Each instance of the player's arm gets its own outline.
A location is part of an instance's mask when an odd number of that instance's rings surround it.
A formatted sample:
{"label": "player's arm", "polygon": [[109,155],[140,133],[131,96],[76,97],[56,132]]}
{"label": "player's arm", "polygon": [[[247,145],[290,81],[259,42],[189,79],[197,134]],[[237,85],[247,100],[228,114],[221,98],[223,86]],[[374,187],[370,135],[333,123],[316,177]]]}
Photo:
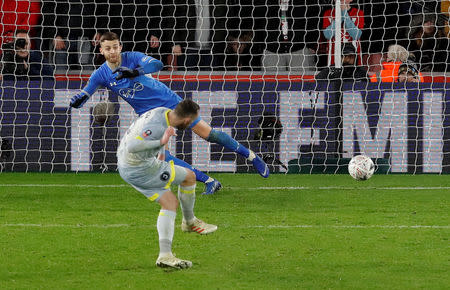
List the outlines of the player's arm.
{"label": "player's arm", "polygon": [[144,72],[144,74],[153,73],[159,71],[164,67],[163,63],[159,60],[141,53],[137,53],[136,55],[138,59],[138,67],[142,68]]}
{"label": "player's arm", "polygon": [[329,40],[330,39],[333,37],[334,37],[335,25],[335,21],[332,19],[331,14],[331,10],[327,10],[324,15],[323,24],[324,31],[323,31],[325,38]]}
{"label": "player's arm", "polygon": [[166,146],[163,147],[162,146],[158,154],[158,159],[162,161],[166,160],[165,159],[165,148]]}
{"label": "player's arm", "polygon": [[138,65],[134,69],[126,67],[120,67],[114,70],[113,73],[119,73],[116,77],[117,81],[123,78],[132,78],[137,77],[141,75],[152,73],[159,71],[164,67],[163,63],[159,60],[147,55],[135,51],[132,55],[134,62]]}
{"label": "player's arm", "polygon": [[176,136],[175,129],[172,127],[168,127],[165,131],[163,135],[160,139],[155,138],[151,133],[151,130],[147,129],[148,130],[143,130],[142,134],[139,135],[127,142],[127,150],[131,153],[136,153],[148,150],[155,149],[159,148],[160,149],[164,147],[168,142],[171,136]]}
{"label": "player's arm", "polygon": [[84,104],[90,97],[92,95],[102,86],[100,83],[98,75],[94,72],[91,76],[89,80],[87,85],[82,89],[80,93],[72,97],[70,101],[70,106],[74,108],[81,108]]}
{"label": "player's arm", "polygon": [[355,24],[351,18],[348,13],[348,11],[345,11],[343,19],[344,19],[343,22],[344,20],[346,30],[349,34],[354,40],[359,40],[362,34],[362,30]]}

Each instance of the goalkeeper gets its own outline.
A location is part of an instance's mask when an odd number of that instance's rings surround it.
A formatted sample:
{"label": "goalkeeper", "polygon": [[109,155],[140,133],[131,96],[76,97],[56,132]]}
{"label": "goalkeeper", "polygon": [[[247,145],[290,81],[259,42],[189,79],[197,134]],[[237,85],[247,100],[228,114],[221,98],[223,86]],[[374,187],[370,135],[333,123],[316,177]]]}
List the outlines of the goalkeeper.
{"label": "goalkeeper", "polygon": [[[121,52],[122,47],[116,33],[108,32],[103,34],[100,40],[100,51],[107,61],[102,66],[93,72],[86,87],[71,99],[70,106],[74,108],[80,108],[99,87],[107,87],[116,93],[131,105],[137,114],[141,115],[150,110],[160,107],[174,108],[182,100],[178,95],[161,82],[146,75],[163,69],[163,62],[139,52]],[[197,135],[209,142],[219,144],[230,150],[239,154],[251,161],[258,173],[266,179],[269,175],[269,169],[265,162],[253,152],[225,133],[215,130],[199,117],[189,126]],[[195,173],[197,181],[205,183],[206,187],[204,194],[211,194],[220,189],[221,185],[217,180],[213,179],[185,162],[171,155],[166,151],[166,161],[172,160],[178,165],[191,169]]]}
{"label": "goalkeeper", "polygon": [[157,228],[159,239],[160,253],[155,265],[162,267],[187,268],[192,266],[192,262],[177,258],[173,255],[171,249],[174,232],[174,227],[178,200],[170,189],[171,184],[178,185],[178,196],[180,201],[183,217],[181,228],[183,232],[196,232],[200,234],[208,234],[217,230],[217,226],[206,223],[196,218],[194,214],[195,193],[196,181],[195,175],[191,170],[175,165],[173,161],[168,162],[164,161],[165,147],[171,136],[175,136],[175,129],[184,130],[198,117],[199,105],[190,100],[184,100],[177,105],[174,110],[162,107],[154,109],[143,114],[131,125],[126,134],[122,138],[117,153],[119,172],[122,178],[143,194],[151,201],[156,201],[162,206],[157,221]]}

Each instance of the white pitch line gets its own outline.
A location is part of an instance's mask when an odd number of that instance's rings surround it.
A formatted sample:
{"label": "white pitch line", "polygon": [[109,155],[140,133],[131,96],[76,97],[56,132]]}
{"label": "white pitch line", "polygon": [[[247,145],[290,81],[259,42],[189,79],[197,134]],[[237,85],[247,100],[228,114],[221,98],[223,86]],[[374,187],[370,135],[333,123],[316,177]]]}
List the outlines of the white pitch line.
{"label": "white pitch line", "polygon": [[368,229],[372,228],[389,229],[414,229],[418,228],[420,229],[425,228],[450,229],[450,226],[428,225],[269,225],[265,226],[261,225],[255,226],[248,226],[248,228],[334,228],[339,229],[343,228],[343,229],[347,228],[352,229]]}
{"label": "white pitch line", "polygon": [[0,227],[15,227],[48,228],[117,228],[140,227],[144,227],[146,228],[151,227],[155,227],[156,226],[146,225],[141,225],[119,224],[37,224],[15,223],[6,223],[4,224],[0,224]]}
{"label": "white pitch line", "polygon": [[130,187],[130,185],[124,184],[120,184],[116,185],[112,184],[106,185],[99,185],[79,184],[0,184],[0,187],[75,187],[96,188],[112,188],[119,187]]}
{"label": "white pitch line", "polygon": [[[321,228],[344,229],[450,229],[450,225],[249,225],[237,228],[257,228],[280,229],[305,228]],[[37,224],[15,223],[5,223],[0,225],[0,227],[7,228],[5,227],[42,228],[156,228],[156,225],[144,225],[122,224]],[[229,227],[225,226],[223,227],[227,228]]]}
{"label": "white pitch line", "polygon": [[325,190],[435,190],[450,189],[450,187],[372,187],[374,186],[368,187],[348,187],[330,186],[326,187],[320,186],[322,187],[265,187],[249,188],[247,189],[264,190],[308,190],[312,189]]}
{"label": "white pitch line", "polygon": [[[314,190],[379,190],[450,190],[450,186],[438,187],[384,187],[368,186],[364,187],[334,186],[323,186],[315,187],[311,186],[283,187],[237,187],[229,186],[231,187],[224,187],[225,189],[238,190]],[[130,185],[125,184],[121,184],[113,185],[115,184],[100,185],[78,184],[0,184],[0,187],[70,187],[93,188],[117,188],[130,187]]]}

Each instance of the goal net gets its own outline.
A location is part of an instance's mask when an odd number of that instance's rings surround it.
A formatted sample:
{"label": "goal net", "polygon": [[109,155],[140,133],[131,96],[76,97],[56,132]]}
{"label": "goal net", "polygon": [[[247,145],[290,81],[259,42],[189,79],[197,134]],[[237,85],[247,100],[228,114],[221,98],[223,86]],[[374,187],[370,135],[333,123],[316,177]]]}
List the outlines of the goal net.
{"label": "goal net", "polygon": [[[14,0],[0,2],[1,34],[0,171],[116,171],[116,152],[120,139],[137,116],[126,100],[133,92],[117,95],[105,87],[98,90],[81,109],[69,108],[69,100],[86,85],[92,72],[105,62],[98,39],[107,31],[114,31],[120,36],[124,51],[139,51],[161,60],[165,66],[163,70],[150,76],[159,80],[182,97],[192,99],[200,104],[202,118],[214,128],[225,132],[265,159],[273,173],[345,173],[349,158],[362,153],[374,159],[379,173],[450,173],[450,148],[449,1],[287,0],[250,1],[238,0],[149,0],[121,1],[117,0],[25,1]],[[250,162],[218,145],[209,143],[187,130],[172,140],[169,147],[172,154],[201,170],[209,172],[255,172]],[[92,114],[93,106],[102,100],[114,103],[114,113],[105,125],[95,123]]]}

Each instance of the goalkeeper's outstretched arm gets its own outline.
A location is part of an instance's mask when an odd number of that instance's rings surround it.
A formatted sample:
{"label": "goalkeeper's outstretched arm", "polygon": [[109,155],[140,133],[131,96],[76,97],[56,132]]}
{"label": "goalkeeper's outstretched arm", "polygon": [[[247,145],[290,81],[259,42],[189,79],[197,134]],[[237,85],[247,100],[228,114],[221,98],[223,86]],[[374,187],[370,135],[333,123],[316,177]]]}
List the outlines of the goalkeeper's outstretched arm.
{"label": "goalkeeper's outstretched arm", "polygon": [[164,65],[161,61],[150,56],[143,56],[145,57],[141,57],[138,62],[139,63],[138,67],[141,67],[143,70],[144,74],[153,73],[159,71],[163,69]]}
{"label": "goalkeeper's outstretched arm", "polygon": [[99,82],[95,71],[91,76],[89,80],[87,85],[84,87],[80,93],[72,97],[70,103],[70,107],[77,108],[81,108],[84,104],[90,97],[92,95],[102,86]]}

